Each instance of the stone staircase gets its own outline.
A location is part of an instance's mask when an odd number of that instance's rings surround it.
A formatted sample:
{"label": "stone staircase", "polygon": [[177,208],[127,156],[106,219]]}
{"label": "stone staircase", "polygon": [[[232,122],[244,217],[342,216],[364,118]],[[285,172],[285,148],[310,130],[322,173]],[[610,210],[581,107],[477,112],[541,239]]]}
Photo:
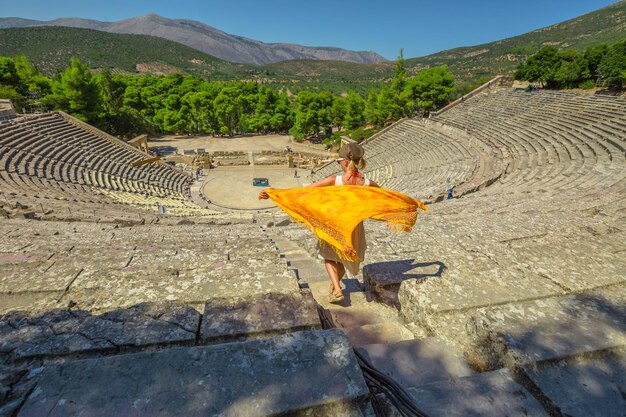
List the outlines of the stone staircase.
{"label": "stone staircase", "polygon": [[[303,246],[302,241],[291,240],[280,231],[281,227],[270,227],[264,229],[281,255],[296,272],[300,287],[309,288],[318,305],[334,325],[344,331],[351,346],[370,362],[372,366],[397,382],[412,398],[417,406],[429,416],[490,416],[515,415],[547,416],[543,409],[526,389],[514,381],[508,372],[501,371],[485,374],[478,374],[471,369],[463,355],[454,347],[437,338],[431,337],[420,327],[404,323],[396,308],[379,302],[380,297],[375,292],[366,290],[359,279],[346,277],[342,281],[345,298],[341,303],[329,303],[327,299],[329,280],[321,260],[313,257]],[[379,412],[392,416],[402,416],[387,395],[373,391]],[[446,405],[448,401],[453,402],[452,406]]]}
{"label": "stone staircase", "polygon": [[[332,325],[344,331],[351,346],[376,369],[396,381],[422,412],[429,417],[470,416],[621,416],[626,408],[623,397],[626,387],[624,368],[626,338],[623,283],[613,283],[592,292],[564,295],[557,293],[535,299],[527,290],[528,301],[497,303],[484,307],[493,298],[460,296],[431,306],[443,310],[437,315],[416,309],[418,297],[435,297],[439,294],[432,285],[453,279],[455,274],[446,269],[459,267],[458,261],[432,262],[387,261],[363,265],[363,279],[346,277],[342,282],[345,298],[344,302],[333,304],[327,302],[329,281],[321,260],[315,258],[311,239],[300,226],[285,225],[284,220],[281,225],[264,229],[290,267],[295,269],[300,287],[307,287]],[[402,416],[390,396],[377,390],[370,384],[376,410],[390,416]],[[384,255],[374,252],[384,246],[397,246],[399,242],[385,242],[376,227],[371,235],[371,260]],[[416,294],[407,305],[406,295],[410,288]],[[477,264],[482,259],[475,257],[469,261]],[[466,285],[482,288],[471,280]]]}
{"label": "stone staircase", "polygon": [[281,235],[271,228],[267,228],[266,232],[290,267],[296,271],[299,285],[303,288],[308,288],[319,306],[331,315],[334,323],[346,332],[348,338],[353,347],[359,347],[374,344],[388,344],[413,339],[414,335],[409,329],[404,326],[396,310],[385,305],[375,302],[372,293],[366,292],[358,278],[350,278],[346,276],[342,281],[345,298],[341,303],[328,303],[329,279],[322,261],[315,258],[299,244]]}

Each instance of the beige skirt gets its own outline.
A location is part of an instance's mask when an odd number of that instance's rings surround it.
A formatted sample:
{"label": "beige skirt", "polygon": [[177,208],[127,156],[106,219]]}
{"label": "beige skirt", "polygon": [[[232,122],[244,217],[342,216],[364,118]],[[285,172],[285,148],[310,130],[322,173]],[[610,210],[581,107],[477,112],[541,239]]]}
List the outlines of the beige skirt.
{"label": "beige skirt", "polygon": [[[351,262],[341,259],[333,249],[331,246],[322,241],[318,240],[317,247],[318,252],[324,259],[334,261],[341,262],[350,273],[353,276],[358,275],[360,268],[360,262]],[[352,234],[352,239],[357,254],[360,259],[364,259],[366,248],[365,232],[363,222],[360,222],[355,228]]]}

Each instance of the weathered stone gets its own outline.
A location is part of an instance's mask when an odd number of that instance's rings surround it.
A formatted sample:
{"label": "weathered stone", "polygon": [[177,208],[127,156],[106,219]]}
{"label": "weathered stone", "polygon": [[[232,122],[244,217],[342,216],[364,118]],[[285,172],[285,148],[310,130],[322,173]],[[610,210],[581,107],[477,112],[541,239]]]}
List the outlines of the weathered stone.
{"label": "weathered stone", "polygon": [[472,375],[473,372],[458,352],[451,347],[432,338],[420,340],[409,340],[386,344],[373,344],[356,348],[376,369],[391,377],[405,388],[418,386],[451,378],[457,378]]}
{"label": "weathered stone", "polygon": [[562,288],[546,279],[516,268],[504,269],[495,267],[484,259],[476,258],[477,264],[484,264],[487,269],[471,271],[459,270],[448,270],[440,277],[425,278],[421,280],[409,280],[401,282],[398,296],[401,307],[401,313],[407,321],[424,321],[427,316],[452,311],[462,311],[470,309],[519,301],[536,298],[563,294]]}
{"label": "weathered stone", "polygon": [[348,337],[353,347],[358,347],[372,344],[391,343],[396,343],[405,340],[410,340],[414,339],[414,335],[404,326],[395,322],[391,321],[389,322],[376,323],[347,328]]}
{"label": "weathered stone", "polygon": [[214,297],[228,297],[260,294],[274,292],[290,293],[298,290],[297,282],[293,273],[287,270],[284,266],[275,264],[250,268],[230,262],[222,262],[214,267],[191,270],[160,270],[153,273],[148,269],[125,270],[118,272],[81,274],[74,283],[66,298],[72,300],[81,308],[92,310],[108,310],[128,306],[147,301],[156,302],[164,300],[191,303],[202,303]]}
{"label": "weathered stone", "polygon": [[0,276],[0,292],[5,293],[13,293],[33,291],[64,291],[67,287],[81,271],[81,267],[77,265],[51,260],[35,264],[25,264],[9,265],[3,266],[3,272]]}
{"label": "weathered stone", "polygon": [[146,304],[97,316],[81,311],[57,310],[32,317],[24,313],[10,313],[0,318],[0,352],[8,354],[14,359],[68,354],[122,347],[194,342],[200,318],[199,314],[193,308],[169,303],[162,303],[158,305]]}
{"label": "weathered stone", "polygon": [[10,293],[6,294],[0,293],[0,315],[12,311],[23,311],[36,312],[47,311],[58,308],[62,306],[58,301],[62,296],[64,292],[30,292],[17,293]]}
{"label": "weathered stone", "polygon": [[291,294],[272,293],[255,295],[248,297],[214,298],[207,301],[204,312],[201,333],[202,340],[205,342],[265,334],[282,333],[300,330],[322,328],[317,311],[315,301],[309,292],[295,292]]}
{"label": "weathered stone", "polygon": [[626,391],[626,353],[620,352],[597,357],[573,359],[543,366],[526,368],[526,374],[546,398],[552,408],[558,408],[563,415],[575,417],[607,417],[611,416],[622,417],[626,411],[626,399],[624,395]]}
{"label": "weathered stone", "polygon": [[429,277],[440,277],[445,269],[445,265],[441,262],[437,261],[433,262],[420,262],[414,259],[406,259],[402,260],[373,263],[363,266],[363,279],[366,290],[375,292],[384,301],[393,304],[398,304],[398,292],[400,285],[403,281],[411,279],[418,280]]}
{"label": "weathered stone", "polygon": [[38,417],[42,415],[52,417],[132,415],[137,416],[170,415],[200,416],[211,415],[236,416],[261,416],[294,413],[316,416],[327,415],[346,415],[344,406],[341,413],[325,414],[333,404],[350,402],[356,405],[367,403],[368,390],[354,356],[341,330],[297,332],[272,338],[191,348],[177,348],[156,352],[132,354],[68,362],[46,368],[38,384],[18,413],[19,417]]}
{"label": "weathered stone", "polygon": [[[554,360],[575,355],[626,346],[626,311],[622,303],[617,304],[599,294],[588,293],[512,304],[478,311],[469,324],[471,332],[475,335],[475,344],[483,347],[488,362],[512,365]],[[619,300],[626,294],[626,286],[612,288],[614,293]]]}
{"label": "weathered stone", "polygon": [[501,370],[424,385],[420,387],[407,389],[410,395],[421,410],[430,417],[496,417],[509,416],[548,417],[548,415],[534,397],[523,387],[514,382],[507,370]]}

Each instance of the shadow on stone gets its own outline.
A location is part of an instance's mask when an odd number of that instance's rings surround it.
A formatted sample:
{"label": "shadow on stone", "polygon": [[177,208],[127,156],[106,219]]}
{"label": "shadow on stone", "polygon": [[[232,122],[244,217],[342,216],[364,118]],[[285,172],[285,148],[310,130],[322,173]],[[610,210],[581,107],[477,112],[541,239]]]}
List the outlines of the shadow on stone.
{"label": "shadow on stone", "polygon": [[539,300],[488,309],[482,309],[473,316],[468,323],[468,328],[476,338],[475,345],[486,368],[494,369],[504,366],[512,370],[516,380],[526,387],[553,415],[581,416],[622,416],[626,407],[626,306],[621,302],[619,293],[614,301],[600,294],[586,293],[545,300]]}
{"label": "shadow on stone", "polygon": [[434,277],[441,277],[446,268],[445,264],[440,261],[420,262],[415,259],[407,259],[395,261],[373,263],[364,266],[363,271],[365,290],[375,293],[383,302],[399,307],[398,295],[398,291],[402,282],[410,279],[421,280]]}

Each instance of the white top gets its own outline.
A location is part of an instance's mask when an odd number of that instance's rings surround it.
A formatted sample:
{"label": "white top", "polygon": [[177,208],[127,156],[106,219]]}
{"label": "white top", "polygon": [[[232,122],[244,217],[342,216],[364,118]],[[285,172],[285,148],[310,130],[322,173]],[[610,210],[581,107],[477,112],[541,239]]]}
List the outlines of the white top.
{"label": "white top", "polygon": [[[335,185],[344,185],[342,175],[337,175],[335,181]],[[363,178],[364,182],[363,186],[370,186],[370,181],[368,178],[364,177]]]}

